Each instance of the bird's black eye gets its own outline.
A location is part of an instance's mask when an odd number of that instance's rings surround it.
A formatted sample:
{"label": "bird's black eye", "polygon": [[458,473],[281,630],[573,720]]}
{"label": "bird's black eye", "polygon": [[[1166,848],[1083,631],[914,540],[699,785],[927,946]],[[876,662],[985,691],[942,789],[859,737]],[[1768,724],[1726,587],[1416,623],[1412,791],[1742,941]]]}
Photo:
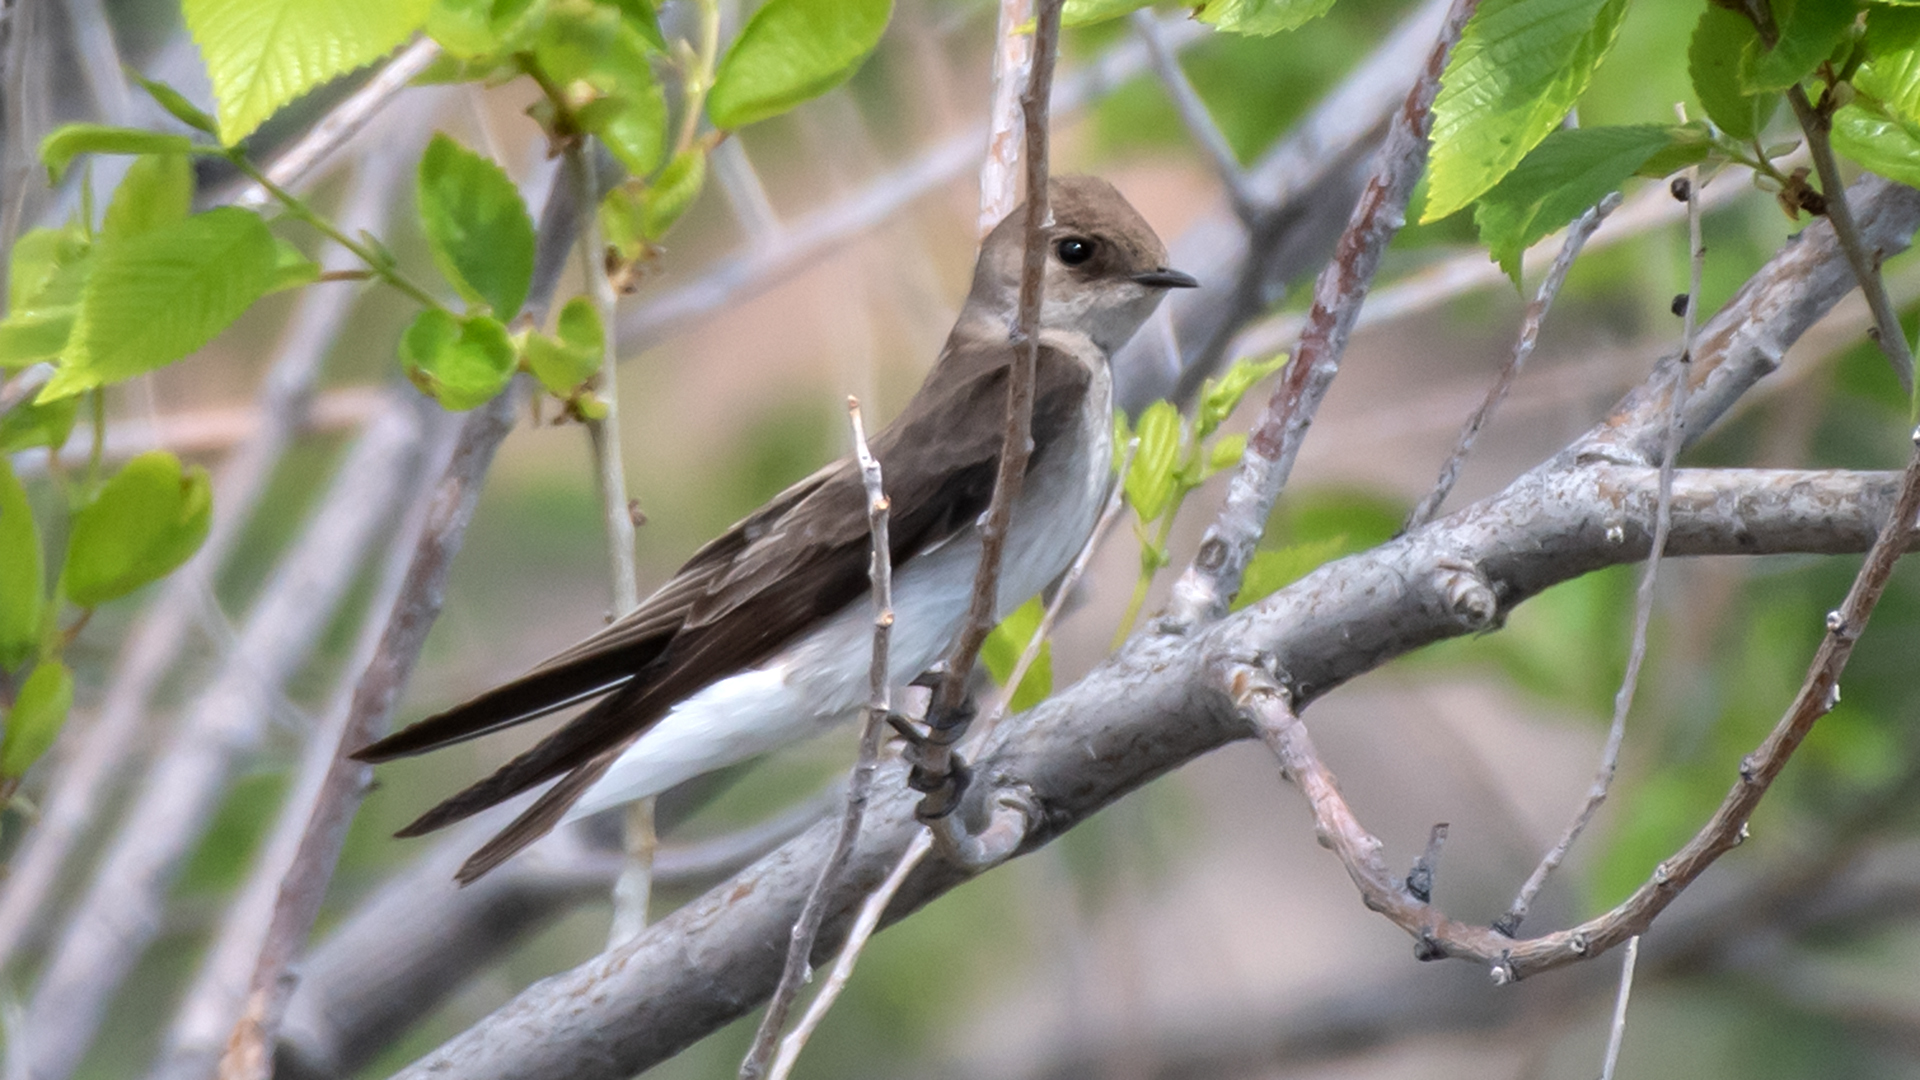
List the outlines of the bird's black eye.
{"label": "bird's black eye", "polygon": [[1069,266],[1081,265],[1093,257],[1096,250],[1095,242],[1086,238],[1070,237],[1057,241],[1056,252],[1061,262]]}

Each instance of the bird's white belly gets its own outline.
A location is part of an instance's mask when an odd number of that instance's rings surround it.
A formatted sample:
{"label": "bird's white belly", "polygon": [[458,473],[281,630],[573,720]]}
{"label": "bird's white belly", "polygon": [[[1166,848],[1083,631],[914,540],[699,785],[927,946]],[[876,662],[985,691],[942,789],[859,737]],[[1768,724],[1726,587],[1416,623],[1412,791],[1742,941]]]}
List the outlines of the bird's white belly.
{"label": "bird's white belly", "polygon": [[[628,749],[569,811],[567,821],[658,793],[694,777],[811,736],[858,715],[868,698],[874,610],[864,595],[760,667],[719,680],[682,701]],[[1099,366],[1094,389],[1097,406],[1079,437],[1069,437],[1029,474],[1015,512],[998,590],[998,617],[1004,617],[1063,573],[1086,542],[1105,498],[1111,467],[1110,393],[1104,365]],[[889,642],[889,670],[897,691],[946,655],[964,620],[981,551],[977,531],[969,530],[946,543],[920,553],[895,570],[893,596],[896,617]]]}

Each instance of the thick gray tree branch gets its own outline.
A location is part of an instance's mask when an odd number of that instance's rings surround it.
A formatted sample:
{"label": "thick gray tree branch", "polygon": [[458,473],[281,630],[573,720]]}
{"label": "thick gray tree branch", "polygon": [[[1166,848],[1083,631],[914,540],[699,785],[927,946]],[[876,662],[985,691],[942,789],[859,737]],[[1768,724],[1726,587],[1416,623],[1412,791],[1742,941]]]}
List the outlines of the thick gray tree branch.
{"label": "thick gray tree branch", "polygon": [[[1257,651],[1276,657],[1300,705],[1392,658],[1437,640],[1486,628],[1512,606],[1562,580],[1646,556],[1659,471],[1643,462],[1567,452],[1516,480],[1506,491],[1365,553],[1332,563],[1285,590],[1194,635],[1143,634],[1075,686],[999,728],[977,762],[979,799],[1015,780],[1035,793],[1044,812],[1025,847],[1037,847],[1116,798],[1192,757],[1247,734],[1213,679],[1217,658]],[[778,957],[767,945],[782,938],[823,855],[828,831],[818,827],[658,925],[637,943],[536,985],[402,1076],[623,1077],[671,1054],[745,1010],[773,985]],[[1872,542],[1891,507],[1895,478],[1884,474],[1690,469],[1675,477],[1670,555],[1861,552]],[[1697,390],[1686,406],[1688,432],[1703,432],[1747,388],[1853,286],[1851,273],[1826,227],[1816,224],[1781,251],[1703,330],[1696,350]],[[877,799],[823,933],[817,958],[829,951],[863,896],[893,865],[914,832],[910,797],[883,777]],[[1903,249],[1920,219],[1920,192],[1868,177],[1854,190],[1864,237],[1884,253]],[[1576,445],[1627,445],[1664,436],[1664,417],[1644,385]],[[934,859],[909,879],[889,918],[898,918],[969,877],[967,869]],[[1666,380],[1663,366],[1647,382],[1656,389]]]}

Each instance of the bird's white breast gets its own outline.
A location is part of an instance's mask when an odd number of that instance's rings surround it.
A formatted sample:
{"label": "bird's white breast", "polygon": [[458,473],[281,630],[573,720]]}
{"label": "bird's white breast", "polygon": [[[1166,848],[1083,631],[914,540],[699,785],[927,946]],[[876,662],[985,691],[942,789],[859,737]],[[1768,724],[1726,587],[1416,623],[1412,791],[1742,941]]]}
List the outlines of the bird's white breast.
{"label": "bird's white breast", "polygon": [[[868,696],[873,610],[864,595],[761,666],[720,680],[679,703],[619,758],[570,810],[568,820],[661,792],[681,782],[812,735],[858,715]],[[1112,466],[1111,378],[1107,365],[1085,338],[1058,340],[1046,333],[1043,342],[1091,362],[1090,398],[1075,428],[1048,446],[1029,472],[1015,508],[998,589],[997,617],[1003,617],[1064,573],[1089,537],[1107,493]],[[895,620],[890,639],[890,675],[900,688],[945,656],[965,619],[980,554],[978,529],[969,529],[895,567],[893,585]]]}

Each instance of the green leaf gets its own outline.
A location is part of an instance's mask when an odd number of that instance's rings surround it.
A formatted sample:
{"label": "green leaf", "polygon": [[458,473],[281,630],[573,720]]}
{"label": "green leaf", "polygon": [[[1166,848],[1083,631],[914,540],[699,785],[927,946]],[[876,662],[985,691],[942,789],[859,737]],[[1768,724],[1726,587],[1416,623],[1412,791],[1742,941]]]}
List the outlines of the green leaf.
{"label": "green leaf", "polygon": [[704,152],[696,149],[678,153],[640,195],[638,203],[638,219],[641,235],[650,241],[662,238],[693,203],[703,187],[706,174],[706,157]]}
{"label": "green leaf", "polygon": [[1689,43],[1689,72],[1696,94],[1709,119],[1729,136],[1744,141],[1755,138],[1775,110],[1781,98],[1777,92],[1750,94],[1743,89],[1740,77],[1742,59],[1749,49],[1758,49],[1759,35],[1748,17],[1709,2],[1696,26]]}
{"label": "green leaf", "polygon": [[1203,0],[1193,16],[1202,22],[1213,24],[1223,31],[1242,34],[1263,36],[1295,29],[1321,16],[1332,7],[1334,0]]}
{"label": "green leaf", "polygon": [[1236,466],[1244,455],[1248,436],[1244,433],[1235,433],[1230,435],[1223,436],[1214,443],[1208,453],[1205,475],[1209,476],[1219,471]]}
{"label": "green leaf", "polygon": [[[995,681],[1004,686],[1035,635],[1044,616],[1044,607],[1041,597],[1035,596],[1000,622],[981,645],[980,658]],[[1011,711],[1020,712],[1032,708],[1052,694],[1051,641],[1043,641],[1010,702]]]}
{"label": "green leaf", "polygon": [[1346,535],[1339,535],[1291,545],[1282,548],[1257,551],[1249,561],[1240,590],[1230,607],[1236,611],[1253,604],[1303,577],[1325,563],[1345,553],[1347,544]]}
{"label": "green leaf", "polygon": [[730,131],[775,116],[846,81],[877,44],[889,20],[893,0],[769,0],[755,12],[720,63],[707,102],[708,114],[717,128]]}
{"label": "green leaf", "polygon": [[0,456],[36,446],[57,450],[67,442],[76,421],[80,397],[69,397],[46,404],[30,402],[17,407],[0,420]]}
{"label": "green leaf", "polygon": [[0,670],[16,670],[38,651],[45,595],[43,556],[40,535],[24,490],[4,453],[0,453]]}
{"label": "green leaf", "polygon": [[184,220],[190,213],[194,190],[194,181],[188,157],[182,154],[148,154],[135,159],[117,188],[106,212],[98,237],[105,242],[129,239],[157,228]]}
{"label": "green leaf", "polygon": [[556,326],[557,336],[533,333],[527,341],[527,361],[530,369],[548,391],[560,397],[569,397],[601,369],[605,348],[603,328],[594,305],[586,297],[575,297],[562,308]]}
{"label": "green leaf", "polygon": [[1889,114],[1909,124],[1920,124],[1920,11],[1878,8],[1871,11],[1867,39],[1873,55],[1857,70],[1852,81],[1859,91],[1878,100]]}
{"label": "green leaf", "polygon": [[55,228],[38,228],[27,231],[16,241],[9,260],[8,311],[16,314],[26,307],[77,301],[79,290],[76,284],[64,301],[41,296],[64,271],[82,262],[90,249],[90,242],[83,229],[74,224]]}
{"label": "green leaf", "polygon": [[1445,72],[1433,110],[1429,197],[1421,222],[1434,222],[1463,208],[1491,188],[1562,121],[1615,41],[1627,0],[1486,0],[1469,22]]}
{"label": "green leaf", "polygon": [[1564,129],[1550,134],[1518,166],[1480,200],[1475,212],[1476,225],[1493,258],[1518,286],[1523,252],[1536,241],[1570,222],[1635,173],[1647,160],[1676,143],[1677,128],[1651,125]]}
{"label": "green leaf", "polygon": [[101,247],[83,292],[74,336],[60,374],[40,395],[42,403],[152,370],[196,351],[234,321],[273,284],[277,254],[275,240],[258,214],[226,206]]}
{"label": "green leaf", "polygon": [[499,166],[441,134],[435,135],[421,161],[418,173],[417,198],[420,215],[436,264],[468,301],[485,305],[502,321],[515,317],[524,301],[531,281],[535,245],[534,226],[516,187]]}
{"label": "green leaf", "polygon": [[321,85],[388,54],[424,24],[431,0],[182,0],[184,20],[203,56],[218,104],[219,138],[229,146],[244,138],[281,107]]}
{"label": "green leaf", "polygon": [[1833,119],[1831,141],[1834,149],[1865,167],[1890,179],[1910,185],[1920,185],[1920,132],[1895,120],[1868,110],[1857,103],[1839,109]]}
{"label": "green leaf", "polygon": [[41,142],[40,155],[52,181],[57,182],[74,159],[81,154],[181,154],[191,151],[192,143],[186,136],[88,123],[67,124],[48,134]]}
{"label": "green leaf", "polygon": [[38,362],[56,360],[68,346],[77,308],[69,306],[24,311],[0,321],[0,370],[18,369]]}
{"label": "green leaf", "polygon": [[1175,474],[1182,442],[1181,419],[1177,408],[1163,399],[1152,404],[1140,415],[1136,430],[1139,445],[1125,480],[1125,495],[1142,521],[1155,521],[1166,511],[1174,492]]}
{"label": "green leaf", "polygon": [[669,117],[665,98],[660,86],[650,78],[626,92],[597,99],[576,111],[576,118],[583,129],[599,138],[632,175],[647,176],[657,169],[666,154],[666,137]]}
{"label": "green leaf", "polygon": [[1743,56],[1740,72],[1742,88],[1749,93],[1786,89],[1812,74],[1821,62],[1829,58],[1847,35],[1861,9],[1856,0],[1773,0],[1772,6],[1779,35],[1775,47],[1769,51],[1756,39],[1749,44]]}
{"label": "green leaf", "polygon": [[450,410],[467,410],[488,402],[508,385],[518,360],[511,337],[503,324],[487,315],[458,319],[439,309],[428,309],[419,314],[402,337],[399,350],[410,380]]}
{"label": "green leaf", "polygon": [[277,292],[311,283],[320,276],[321,267],[291,242],[275,237],[275,257],[271,280],[266,291],[270,293]]}
{"label": "green leaf", "polygon": [[655,49],[664,53],[668,47],[659,26],[656,5],[650,0],[610,0],[629,26]]}
{"label": "green leaf", "polygon": [[4,737],[0,739],[0,778],[17,779],[53,745],[72,707],[73,683],[71,672],[60,661],[43,661],[25,680],[6,720]]}
{"label": "green leaf", "polygon": [[1062,11],[1061,20],[1063,26],[1072,27],[1091,25],[1122,16],[1149,5],[1153,0],[1065,0]]}
{"label": "green leaf", "polygon": [[1196,437],[1203,438],[1210,434],[1233,412],[1250,389],[1281,369],[1288,360],[1287,354],[1281,353],[1267,359],[1243,358],[1237,361],[1218,379],[1208,378],[1203,385],[1196,417]]}
{"label": "green leaf", "polygon": [[204,468],[184,469],[178,457],[164,451],[152,451],[133,458],[103,485],[95,499],[74,515],[62,577],[62,593],[80,607],[92,607],[125,595],[168,574],[190,558],[204,540],[211,521],[211,487]]}
{"label": "green leaf", "polygon": [[216,119],[195,105],[176,89],[163,82],[151,80],[134,73],[133,77],[148,94],[172,116],[191,127],[210,135],[218,135],[218,127]]}

